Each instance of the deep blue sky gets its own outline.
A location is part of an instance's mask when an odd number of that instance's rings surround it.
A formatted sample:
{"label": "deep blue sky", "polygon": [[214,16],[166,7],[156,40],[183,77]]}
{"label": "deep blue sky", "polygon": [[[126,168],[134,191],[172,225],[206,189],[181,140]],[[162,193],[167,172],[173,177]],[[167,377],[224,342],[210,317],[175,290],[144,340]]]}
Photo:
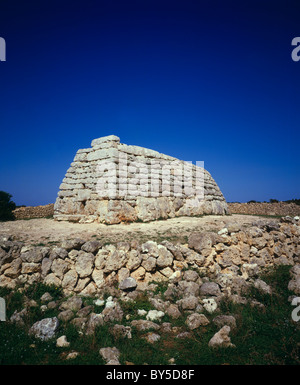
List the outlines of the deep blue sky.
{"label": "deep blue sky", "polygon": [[299,148],[300,62],[291,60],[291,40],[300,34],[300,1],[252,0],[235,1],[193,0],[171,1],[157,0],[58,0],[0,0],[0,37],[5,38],[7,49],[7,62],[0,62],[0,189],[11,193],[17,205],[41,205],[54,202],[61,182],[78,149],[89,147],[94,138],[114,134],[120,137],[122,143],[143,146],[188,161],[204,161],[205,168],[211,173],[228,201],[239,201],[300,198],[300,163]]}

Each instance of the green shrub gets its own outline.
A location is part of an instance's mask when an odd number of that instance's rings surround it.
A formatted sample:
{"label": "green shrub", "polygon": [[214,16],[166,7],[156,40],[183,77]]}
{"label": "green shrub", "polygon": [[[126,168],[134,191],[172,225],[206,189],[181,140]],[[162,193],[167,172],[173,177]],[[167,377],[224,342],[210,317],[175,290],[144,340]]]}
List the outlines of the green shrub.
{"label": "green shrub", "polygon": [[9,194],[9,193],[2,191],[0,191],[0,221],[14,220],[13,210],[16,208],[16,204],[12,201],[11,202],[12,195]]}

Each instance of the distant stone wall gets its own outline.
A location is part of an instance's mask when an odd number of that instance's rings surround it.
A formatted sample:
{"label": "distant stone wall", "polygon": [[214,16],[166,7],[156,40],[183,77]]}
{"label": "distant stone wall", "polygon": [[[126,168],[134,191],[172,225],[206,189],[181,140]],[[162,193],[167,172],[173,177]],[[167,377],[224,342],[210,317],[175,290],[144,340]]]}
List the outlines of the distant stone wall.
{"label": "distant stone wall", "polygon": [[228,203],[229,210],[233,214],[238,213],[236,214],[265,215],[292,216],[292,217],[300,215],[300,206],[293,203],[278,202],[278,203],[267,203],[261,202],[263,203]]}
{"label": "distant stone wall", "polygon": [[121,143],[118,137],[113,135],[93,140],[90,148],[78,150],[76,155],[62,182],[54,208],[54,219],[59,220],[65,220],[77,222],[91,222],[95,221],[111,224],[129,221],[147,221],[178,216],[189,216],[207,214],[218,214],[222,215],[227,213],[227,204],[224,197],[216,183],[208,172],[203,168],[154,151],[143,147],[126,145]]}
{"label": "distant stone wall", "polygon": [[54,204],[47,204],[49,205],[44,205],[32,207],[32,206],[25,207],[21,207],[14,210],[13,213],[15,217],[15,219],[21,219],[40,218],[49,217],[53,216],[54,212]]}

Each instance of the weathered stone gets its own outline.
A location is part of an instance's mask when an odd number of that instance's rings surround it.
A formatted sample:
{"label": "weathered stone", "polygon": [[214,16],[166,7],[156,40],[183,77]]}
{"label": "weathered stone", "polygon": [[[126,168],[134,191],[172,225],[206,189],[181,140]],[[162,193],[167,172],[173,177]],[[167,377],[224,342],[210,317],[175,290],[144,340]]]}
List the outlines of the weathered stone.
{"label": "weathered stone", "polygon": [[228,315],[217,315],[212,321],[214,324],[220,328],[226,325],[230,326],[231,329],[235,329],[236,327],[236,320],[234,316]]}
{"label": "weathered stone", "polygon": [[148,341],[146,342],[148,342],[152,344],[156,342],[161,338],[159,334],[151,332],[149,332],[149,334],[148,332],[144,338]]}
{"label": "weathered stone", "polygon": [[116,347],[110,348],[112,347],[108,347],[104,348],[101,348],[99,352],[102,357],[108,366],[109,365],[117,365],[121,364],[119,362],[120,353],[119,351]]}
{"label": "weathered stone", "polygon": [[68,255],[68,253],[66,249],[59,247],[55,247],[51,250],[49,258],[52,260],[56,259],[57,258],[65,259]]}
{"label": "weathered stone", "polygon": [[59,308],[61,310],[70,310],[77,311],[82,307],[82,303],[83,303],[81,298],[77,296],[72,296],[61,304]]}
{"label": "weathered stone", "polygon": [[209,346],[214,348],[219,347],[234,347],[236,346],[232,344],[229,335],[231,329],[230,328],[230,327],[231,326],[225,325],[213,336],[209,342]]}
{"label": "weathered stone", "polygon": [[151,321],[147,320],[133,320],[132,322],[131,320],[131,325],[136,328],[136,329],[140,331],[144,331],[152,329],[157,330],[160,328],[159,325]]}
{"label": "weathered stone", "polygon": [[106,258],[104,270],[105,273],[109,273],[113,271],[116,271],[120,269],[126,264],[127,260],[127,255],[124,251],[120,250],[116,250],[116,251],[108,255]]}
{"label": "weathered stone", "polygon": [[82,250],[88,253],[93,253],[93,254],[97,252],[100,248],[101,247],[101,243],[98,241],[89,241],[85,243],[81,246],[81,248]]}
{"label": "weathered stone", "polygon": [[62,287],[71,291],[73,290],[77,283],[78,277],[78,275],[76,271],[74,270],[69,270],[64,276],[62,280]]}
{"label": "weathered stone", "polygon": [[118,303],[115,303],[114,306],[107,306],[107,302],[104,310],[102,311],[101,316],[103,317],[103,321],[106,322],[112,322],[116,321],[120,322],[123,318],[124,314],[123,311]]}
{"label": "weathered stone", "polygon": [[31,328],[29,330],[29,334],[33,334],[36,337],[42,340],[47,340],[53,338],[57,329],[59,325],[59,320],[55,317],[51,318],[46,318],[33,324]]}
{"label": "weathered stone", "polygon": [[147,258],[142,261],[142,266],[146,271],[151,272],[155,270],[156,266],[156,258],[149,256],[151,257],[145,257]]}
{"label": "weathered stone", "polygon": [[53,273],[48,274],[45,278],[44,281],[45,284],[50,286],[53,285],[58,287],[61,286],[61,280]]}
{"label": "weathered stone", "polygon": [[44,258],[43,258],[41,266],[41,270],[42,276],[46,276],[50,271],[52,263],[52,260],[50,258],[46,257]]}
{"label": "weathered stone", "polygon": [[24,322],[23,317],[26,317],[28,314],[28,310],[29,309],[25,308],[18,312],[16,309],[10,318],[10,321],[13,322],[14,322],[20,325],[24,325]]}
{"label": "weathered stone", "polygon": [[83,331],[86,326],[87,320],[87,318],[85,317],[76,317],[72,319],[70,323],[75,326],[75,327],[81,331]]}
{"label": "weathered stone", "polygon": [[96,286],[94,282],[90,282],[89,284],[88,282],[88,286],[87,284],[84,289],[80,292],[80,295],[85,296],[91,296],[95,295],[97,291]]}
{"label": "weathered stone", "polygon": [[166,309],[166,314],[170,316],[171,318],[178,319],[180,316],[181,318],[181,313],[177,305],[173,304],[169,304],[171,305]]}
{"label": "weathered stone", "polygon": [[[21,272],[22,260],[21,258],[16,258],[9,264],[9,268],[5,270],[4,274],[8,277],[13,278],[17,278]],[[22,273],[23,275],[23,272]]]}
{"label": "weathered stone", "polygon": [[111,332],[115,338],[126,338],[131,339],[132,337],[131,331],[131,327],[130,326],[126,326],[117,324],[116,323],[113,327]]}
{"label": "weathered stone", "polygon": [[127,255],[128,255],[128,260],[126,266],[130,271],[137,269],[140,265],[142,261],[142,257],[138,251],[136,250],[130,250]]}
{"label": "weathered stone", "polygon": [[120,289],[125,291],[127,290],[131,290],[136,288],[137,287],[137,283],[135,279],[131,277],[128,277],[121,282],[119,286]]}
{"label": "weathered stone", "polygon": [[184,296],[189,295],[199,296],[200,286],[196,282],[192,282],[183,280],[178,282],[178,290],[182,292]]}
{"label": "weathered stone", "polygon": [[249,278],[257,276],[259,272],[259,268],[257,264],[243,264],[241,267],[242,277],[247,280]]}
{"label": "weathered stone", "polygon": [[53,260],[51,267],[51,271],[61,280],[63,280],[64,276],[64,275],[69,269],[69,263],[64,260],[60,259],[61,258],[57,258]]}
{"label": "weathered stone", "polygon": [[81,246],[86,242],[83,240],[78,238],[74,238],[76,239],[65,240],[64,239],[60,246],[68,251],[74,250],[72,249],[80,250]]}
{"label": "weathered stone", "polygon": [[260,279],[256,279],[254,283],[254,287],[258,289],[260,291],[266,294],[272,294],[272,290],[270,286],[266,284],[267,283]]}
{"label": "weathered stone", "polygon": [[132,278],[133,278],[137,281],[144,279],[146,272],[145,268],[141,266],[139,268],[134,271],[130,274]]}
{"label": "weathered stone", "polygon": [[103,325],[104,321],[102,316],[99,314],[91,313],[86,324],[86,334],[89,335],[93,334],[94,333],[97,326]]}
{"label": "weathered stone", "polygon": [[183,275],[183,279],[187,281],[189,281],[196,282],[199,278],[199,276],[197,272],[193,270],[186,270]]}
{"label": "weathered stone", "polygon": [[73,317],[74,319],[74,312],[72,310],[68,309],[69,310],[64,310],[59,313],[57,317],[59,317],[57,318],[63,322],[67,322],[71,320]]}
{"label": "weathered stone", "polygon": [[205,325],[209,324],[209,320],[207,318],[204,314],[195,313],[191,313],[187,318],[186,323],[189,329],[192,330],[193,330],[199,327],[200,326],[207,326]]}
{"label": "weathered stone", "polygon": [[48,292],[46,292],[41,296],[40,300],[43,302],[48,302],[52,300],[53,299],[50,293]]}
{"label": "weathered stone", "polygon": [[180,261],[184,260],[184,259],[179,247],[178,247],[172,243],[166,240],[165,240],[160,243],[164,246],[172,253],[175,260]]}
{"label": "weathered stone", "polygon": [[158,245],[158,257],[156,261],[157,266],[160,268],[169,267],[167,266],[172,266],[173,258],[173,256],[171,252],[167,250],[167,248],[161,245]]}
{"label": "weathered stone", "polygon": [[210,250],[212,246],[213,246],[215,242],[214,237],[211,233],[207,233],[203,232],[205,233],[193,233],[189,236],[188,243],[189,248],[193,249],[198,252],[200,253],[204,251]]}
{"label": "weathered stone", "polygon": [[203,306],[207,312],[212,313],[217,309],[217,303],[214,298],[207,298],[202,300],[203,304]]}
{"label": "weathered stone", "polygon": [[217,263],[223,267],[226,267],[234,265],[240,265],[241,263],[240,252],[237,247],[233,246],[231,246],[231,247],[225,250],[222,254],[222,255],[217,258]]}
{"label": "weathered stone", "polygon": [[[22,267],[21,273],[24,274],[30,274],[32,273],[39,272],[41,267],[40,264],[36,263],[32,263],[28,262],[29,263],[23,262]],[[4,274],[8,276],[8,272],[6,270]]]}
{"label": "weathered stone", "polygon": [[187,296],[180,301],[180,305],[183,311],[184,310],[194,310],[197,306],[199,302],[198,298],[196,296],[190,295],[191,296]]}
{"label": "weathered stone", "polygon": [[219,296],[221,293],[220,288],[218,284],[214,282],[206,282],[202,284],[200,288],[200,295],[203,296]]}
{"label": "weathered stone", "polygon": [[76,272],[77,272],[81,279],[90,276],[93,270],[94,261],[95,257],[92,253],[87,253],[83,251],[80,251],[77,258],[75,265]]}
{"label": "weathered stone", "polygon": [[66,336],[64,335],[60,337],[59,337],[56,342],[56,346],[59,347],[69,347],[70,343],[69,341],[68,343]]}
{"label": "weathered stone", "polygon": [[289,281],[288,285],[288,289],[291,291],[293,291],[296,295],[300,295],[300,276],[298,276]]}
{"label": "weathered stone", "polygon": [[147,313],[146,318],[147,320],[152,321],[160,321],[160,319],[166,314],[162,311],[156,310],[151,310]]}
{"label": "weathered stone", "polygon": [[41,250],[42,249],[37,247],[23,253],[22,252],[20,258],[21,256],[22,261],[30,263],[37,263],[41,262],[44,256]]}

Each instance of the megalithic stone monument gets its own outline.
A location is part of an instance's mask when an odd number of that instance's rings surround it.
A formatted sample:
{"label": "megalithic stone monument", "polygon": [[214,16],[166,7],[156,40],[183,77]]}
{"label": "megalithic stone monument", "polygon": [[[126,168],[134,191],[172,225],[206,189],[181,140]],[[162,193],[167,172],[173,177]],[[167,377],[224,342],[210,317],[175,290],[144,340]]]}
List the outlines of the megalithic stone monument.
{"label": "megalithic stone monument", "polygon": [[92,140],[91,148],[78,150],[60,186],[57,198],[54,207],[54,219],[85,223],[92,222],[115,224],[122,222],[141,221],[145,222],[158,219],[165,219],[180,216],[192,216],[206,214],[225,215],[228,211],[227,203],[218,186],[208,171],[204,169],[203,162],[196,162],[196,165],[143,147],[122,144],[117,136],[112,135]]}

